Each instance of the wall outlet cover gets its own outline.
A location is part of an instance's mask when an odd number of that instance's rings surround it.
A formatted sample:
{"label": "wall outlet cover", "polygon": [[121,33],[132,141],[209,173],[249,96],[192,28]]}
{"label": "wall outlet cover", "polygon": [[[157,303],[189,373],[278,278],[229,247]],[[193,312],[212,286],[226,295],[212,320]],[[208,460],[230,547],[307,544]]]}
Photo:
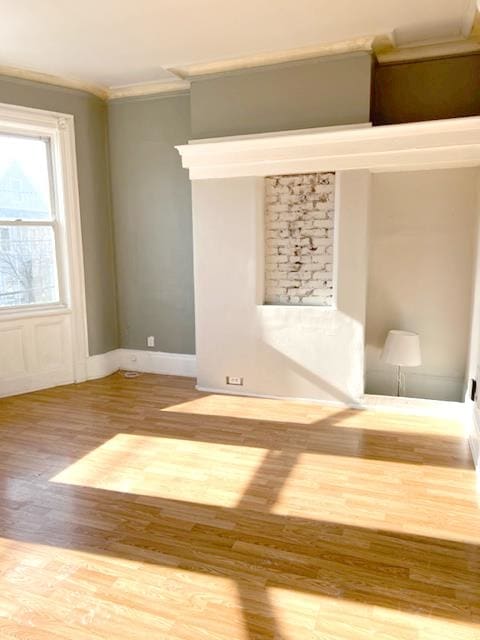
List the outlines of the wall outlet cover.
{"label": "wall outlet cover", "polygon": [[231,376],[226,376],[226,384],[229,385],[242,386],[243,384],[243,377]]}

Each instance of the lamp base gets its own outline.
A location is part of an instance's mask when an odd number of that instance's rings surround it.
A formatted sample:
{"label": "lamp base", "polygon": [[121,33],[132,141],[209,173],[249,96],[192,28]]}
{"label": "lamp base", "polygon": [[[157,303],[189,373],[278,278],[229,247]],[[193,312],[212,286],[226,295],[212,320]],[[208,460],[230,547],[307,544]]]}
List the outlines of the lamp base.
{"label": "lamp base", "polygon": [[406,390],[406,386],[405,375],[402,370],[401,366],[397,366],[397,373],[396,377],[397,387],[397,397],[404,396],[405,396]]}

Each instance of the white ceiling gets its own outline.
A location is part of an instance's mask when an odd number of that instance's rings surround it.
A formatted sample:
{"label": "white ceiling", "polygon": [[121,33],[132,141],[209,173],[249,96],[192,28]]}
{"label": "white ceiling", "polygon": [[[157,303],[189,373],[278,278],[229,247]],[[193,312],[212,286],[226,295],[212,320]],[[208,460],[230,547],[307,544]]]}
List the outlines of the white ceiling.
{"label": "white ceiling", "polygon": [[33,70],[103,87],[167,80],[172,78],[168,68],[230,59],[349,40],[358,37],[393,33],[398,46],[431,39],[457,38],[468,33],[474,16],[475,0],[122,0],[0,0],[0,65]]}

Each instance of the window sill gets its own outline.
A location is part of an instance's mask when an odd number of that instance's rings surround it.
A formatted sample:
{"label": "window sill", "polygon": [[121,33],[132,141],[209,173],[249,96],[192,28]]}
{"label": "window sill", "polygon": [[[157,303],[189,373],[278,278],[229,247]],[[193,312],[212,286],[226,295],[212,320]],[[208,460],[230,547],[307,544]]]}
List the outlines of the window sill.
{"label": "window sill", "polygon": [[63,304],[55,304],[53,305],[39,305],[23,308],[19,307],[0,309],[0,322],[21,319],[58,315],[66,315],[71,314],[71,309],[67,306]]}

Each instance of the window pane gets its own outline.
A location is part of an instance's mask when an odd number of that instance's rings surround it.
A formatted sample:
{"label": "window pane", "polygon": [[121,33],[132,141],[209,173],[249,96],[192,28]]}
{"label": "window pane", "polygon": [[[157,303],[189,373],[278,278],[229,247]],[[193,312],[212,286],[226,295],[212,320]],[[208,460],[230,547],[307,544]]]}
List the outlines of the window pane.
{"label": "window pane", "polygon": [[56,264],[54,232],[50,226],[0,226],[0,307],[59,302],[59,293]]}
{"label": "window pane", "polygon": [[0,220],[46,220],[51,219],[51,211],[48,160],[49,147],[47,141],[35,138],[4,135],[0,135]]}

